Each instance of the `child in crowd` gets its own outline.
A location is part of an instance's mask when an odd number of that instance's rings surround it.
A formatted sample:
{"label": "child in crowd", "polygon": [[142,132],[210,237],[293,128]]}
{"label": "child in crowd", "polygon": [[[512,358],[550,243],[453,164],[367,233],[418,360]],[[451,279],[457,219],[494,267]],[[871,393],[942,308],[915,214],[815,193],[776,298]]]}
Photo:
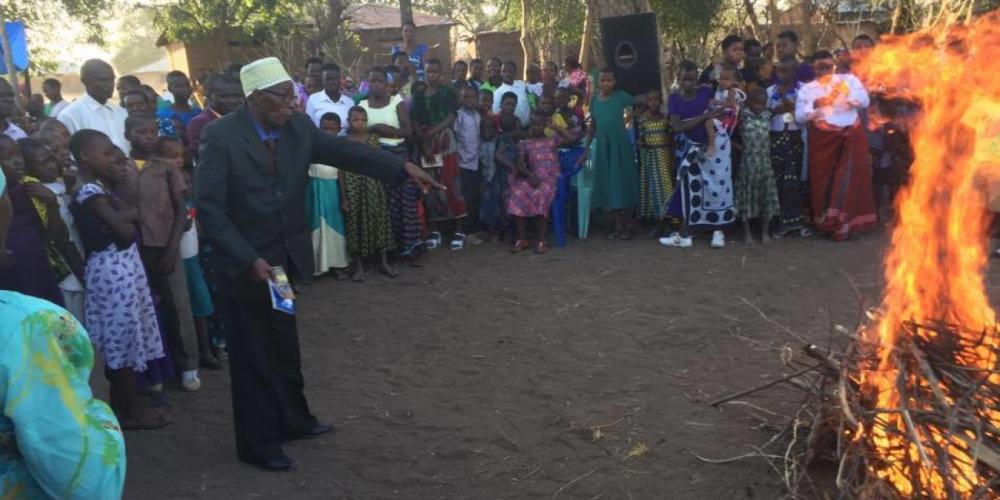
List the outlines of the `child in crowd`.
{"label": "child in crowd", "polygon": [[494,162],[495,166],[492,178],[484,192],[482,213],[484,222],[489,229],[491,240],[497,242],[503,240],[503,234],[507,227],[506,208],[506,201],[508,194],[509,179],[516,169],[514,164],[517,156],[516,146],[517,140],[522,136],[522,129],[519,119],[514,115],[518,98],[514,93],[508,92],[501,97],[502,107],[501,112],[492,116],[490,129],[494,133],[495,143]]}
{"label": "child in crowd", "polygon": [[23,182],[24,170],[24,159],[17,143],[7,135],[0,133],[0,164],[7,181],[7,192],[13,210],[11,222],[6,236],[6,247],[14,264],[7,267],[0,267],[0,289],[11,290],[47,300],[61,306],[65,305],[58,285],[59,281],[49,262],[46,247],[48,236],[40,227],[41,223],[31,200],[33,196],[52,196],[45,187],[36,182],[26,186]]}
{"label": "child in crowd", "polygon": [[461,220],[467,216],[465,203],[461,195],[457,142],[451,127],[456,118],[457,100],[453,89],[441,81],[441,62],[435,58],[425,62],[426,89],[415,90],[411,119],[419,140],[419,146],[424,169],[429,171],[447,190],[435,189],[424,195],[427,218],[433,228],[427,243],[431,250],[442,244],[444,234],[451,237],[450,250],[462,250],[465,244],[465,235],[462,231]]}
{"label": "child in crowd", "polygon": [[516,63],[512,61],[506,61],[501,68],[501,76],[502,82],[497,88],[493,90],[494,94],[493,113],[500,113],[501,109],[503,95],[509,92],[514,93],[517,98],[517,106],[515,110],[515,114],[524,127],[528,122],[531,109],[526,83],[521,80],[515,80],[517,69]]}
{"label": "child in crowd", "polygon": [[481,226],[486,231],[487,237],[499,229],[498,224],[503,212],[502,197],[505,181],[497,177],[498,170],[495,158],[497,146],[497,124],[492,111],[493,95],[491,91],[481,91],[478,95],[478,109],[480,116],[480,148],[479,161],[482,185],[478,217]]}
{"label": "child in crowd", "polygon": [[173,98],[173,102],[157,111],[157,118],[160,123],[160,135],[185,140],[187,136],[185,129],[189,121],[202,112],[200,107],[190,104],[193,93],[193,88],[187,74],[176,70],[168,73],[166,77],[168,89]]}
{"label": "child in crowd", "polygon": [[570,144],[578,144],[583,137],[583,129],[575,114],[568,107],[569,98],[568,93],[565,89],[558,89],[554,95],[546,94],[542,95],[539,101],[539,109],[543,110],[550,118],[546,130],[546,135],[551,137],[561,135],[559,131],[564,131],[570,134],[575,139]]}
{"label": "child in crowd", "polygon": [[[199,256],[199,249],[200,245],[196,211],[192,194],[190,189],[185,201],[186,215],[186,229],[181,238],[179,245],[179,253],[183,263],[196,335],[198,340],[199,364],[201,368],[217,370],[222,368],[222,362],[213,354],[212,341],[209,331],[209,321],[215,314],[215,309]],[[192,185],[192,169],[189,167],[184,169],[184,177],[188,186]]]}
{"label": "child in crowd", "polygon": [[764,89],[757,88],[750,93],[747,102],[748,107],[741,112],[739,128],[743,147],[741,158],[741,165],[735,180],[736,193],[735,201],[738,214],[743,220],[745,243],[754,244],[750,226],[752,219],[759,218],[762,226],[761,239],[764,244],[770,242],[770,220],[780,213],[776,184],[771,164],[770,138],[769,134],[772,114],[767,108],[767,97]]}
{"label": "child in crowd", "polygon": [[743,72],[742,71],[747,94],[748,94],[756,88],[767,89],[772,83],[772,77],[774,73],[774,65],[770,60],[762,59],[754,59],[747,62]]}
{"label": "child in crowd", "polygon": [[705,123],[708,140],[705,153],[706,157],[711,157],[715,155],[716,130],[721,127],[731,136],[736,126],[740,110],[746,99],[746,93],[738,87],[738,71],[736,67],[728,64],[723,64],[719,70],[718,87],[710,104],[717,110],[719,117]]}
{"label": "child in crowd", "polygon": [[777,184],[780,212],[777,225],[773,229],[772,234],[779,238],[791,232],[802,230],[802,177],[805,144],[802,131],[803,125],[795,120],[795,108],[798,92],[802,85],[795,77],[799,62],[792,60],[779,63],[776,69],[778,83],[767,88],[768,106],[772,114],[770,133],[771,147],[771,162]]}
{"label": "child in crowd", "polygon": [[644,110],[639,116],[637,126],[638,134],[640,177],[640,200],[638,213],[640,218],[655,222],[654,234],[658,238],[665,229],[669,218],[667,210],[674,187],[675,160],[672,151],[673,142],[668,118],[660,110],[662,98],[659,90],[652,90],[646,93]]}
{"label": "child in crowd", "polygon": [[548,216],[550,207],[555,197],[560,168],[558,146],[570,143],[574,138],[564,129],[556,129],[559,136],[555,137],[546,136],[545,131],[549,116],[542,110],[532,111],[528,136],[519,142],[517,149],[517,158],[513,165],[515,175],[510,181],[510,188],[507,203],[507,213],[515,219],[517,235],[511,251],[518,254],[530,245],[528,238],[528,219],[534,219],[537,238],[535,249],[536,253],[543,254],[548,251],[547,242]]}
{"label": "child in crowd", "polygon": [[135,374],[146,370],[147,363],[164,357],[155,310],[136,243],[138,228],[138,211],[133,208],[125,208],[120,201],[106,186],[121,181],[122,170],[115,165],[113,144],[103,133],[85,128],[73,135],[69,147],[80,168],[81,185],[71,206],[87,255],[85,278],[85,326],[93,344],[105,364],[105,374],[110,384],[110,403],[123,429],[130,430],[161,428],[169,423],[164,415],[143,409],[139,404]]}
{"label": "child in crowd", "polygon": [[458,150],[462,192],[467,208],[464,231],[467,236],[466,241],[472,244],[478,244],[482,242],[475,233],[479,230],[479,213],[482,185],[482,178],[479,167],[481,140],[482,118],[478,109],[478,94],[470,85],[465,85],[459,90],[460,106],[453,128],[458,145]]}
{"label": "child in crowd", "polygon": [[[378,256],[381,272],[394,279],[398,274],[397,270],[388,263],[388,254],[394,246],[391,223],[388,216],[386,191],[382,185],[373,178],[344,171],[341,186],[345,219],[347,246],[355,265],[351,278],[356,283],[364,280],[364,259]],[[347,139],[380,149],[378,137],[369,133],[367,114],[364,108],[355,106],[350,109],[348,117],[349,126]],[[425,76],[433,73],[432,60],[425,63]]]}
{"label": "child in crowd", "polygon": [[468,64],[462,60],[458,60],[453,65],[453,78],[451,82],[452,87],[459,93],[463,87],[471,87],[470,83],[467,79],[468,71]]}
{"label": "child in crowd", "polygon": [[152,293],[157,299],[166,341],[176,369],[181,372],[181,385],[184,390],[193,391],[200,389],[197,337],[191,309],[185,272],[179,253],[179,242],[185,228],[187,213],[186,206],[187,184],[183,176],[184,147],[180,141],[171,137],[158,137],[148,117],[138,116],[126,119],[126,137],[131,143],[130,154],[139,170],[138,182],[141,244],[140,253]]}
{"label": "child in crowd", "polygon": [[586,161],[589,157],[591,143],[596,142],[593,161],[594,171],[593,208],[612,210],[614,221],[614,228],[606,237],[610,240],[619,239],[628,240],[634,237],[626,226],[626,214],[639,203],[639,191],[638,174],[635,162],[634,151],[623,121],[623,114],[636,103],[629,93],[614,89],[617,83],[612,68],[604,68],[599,71],[598,84],[599,92],[591,100],[590,109],[593,127],[589,129],[585,152],[579,161]]}
{"label": "child in crowd", "polygon": [[484,62],[480,59],[476,58],[471,60],[469,63],[469,83],[478,91],[479,91],[483,82],[483,79],[485,67]]}
{"label": "child in crowd", "polygon": [[[349,265],[347,243],[345,236],[345,222],[341,207],[341,183],[339,170],[332,166],[320,164],[311,164],[309,171],[309,188],[306,199],[308,209],[314,257],[313,275],[319,276],[332,271],[336,279],[340,280],[344,278],[342,270]],[[319,126],[322,131],[338,135],[342,129],[340,116],[334,112],[326,112],[320,118]]]}
{"label": "child in crowd", "polygon": [[25,174],[21,180],[29,195],[37,215],[40,233],[45,241],[48,260],[56,279],[66,307],[78,319],[83,319],[84,293],[82,282],[84,275],[84,262],[79,250],[70,238],[70,232],[63,214],[68,211],[68,203],[65,199],[65,186],[59,182],[59,170],[53,155],[41,142],[30,138],[17,141],[23,155]]}
{"label": "child in crowd", "polygon": [[[677,183],[668,213],[681,218],[681,230],[659,240],[662,245],[674,247],[689,247],[693,244],[689,231],[708,230],[713,231],[712,248],[721,248],[725,246],[725,238],[722,230],[736,220],[731,184],[730,159],[729,154],[719,154],[712,158],[701,154],[709,139],[705,123],[716,119],[719,112],[709,105],[715,93],[710,86],[698,86],[698,69],[691,61],[682,61],[679,65],[678,82],[679,92],[671,95],[668,100],[668,113],[672,130],[676,133],[675,154],[677,161]],[[718,127],[716,131],[716,149],[721,153],[728,153],[728,135],[724,128]]]}
{"label": "child in crowd", "polygon": [[557,112],[562,115],[564,120],[568,123],[575,121],[580,129],[581,133],[585,132],[586,124],[585,116],[583,115],[582,108],[574,107],[573,102],[574,98],[578,99],[577,90],[573,88],[564,87],[556,90],[555,94],[555,103],[557,108]]}

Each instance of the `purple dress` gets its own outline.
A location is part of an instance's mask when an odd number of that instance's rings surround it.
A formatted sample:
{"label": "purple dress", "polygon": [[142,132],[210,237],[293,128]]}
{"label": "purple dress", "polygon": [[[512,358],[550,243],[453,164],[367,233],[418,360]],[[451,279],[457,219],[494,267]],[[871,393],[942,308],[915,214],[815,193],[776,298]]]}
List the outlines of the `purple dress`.
{"label": "purple dress", "polygon": [[6,188],[13,207],[13,216],[6,240],[6,247],[13,255],[13,265],[6,269],[0,268],[0,289],[16,291],[28,295],[44,299],[60,306],[64,305],[58,283],[47,258],[47,253],[41,235],[36,212],[22,185],[18,182],[10,182]]}
{"label": "purple dress", "polygon": [[111,239],[109,227],[85,204],[88,199],[107,196],[115,208],[115,197],[97,183],[86,183],[79,189],[71,206],[87,255],[85,278],[85,325],[94,346],[110,369],[131,368],[138,372],[146,371],[148,362],[165,357],[155,310],[146,275],[134,240],[128,247],[121,248]]}

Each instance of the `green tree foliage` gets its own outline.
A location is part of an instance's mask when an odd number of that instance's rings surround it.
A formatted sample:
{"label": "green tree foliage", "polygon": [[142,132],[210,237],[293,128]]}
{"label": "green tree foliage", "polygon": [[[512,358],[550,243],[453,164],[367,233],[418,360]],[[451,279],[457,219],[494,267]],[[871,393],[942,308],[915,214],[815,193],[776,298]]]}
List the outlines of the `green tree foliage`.
{"label": "green tree foliage", "polygon": [[236,30],[251,38],[286,36],[303,15],[302,2],[290,0],[179,0],[160,9],[157,14],[155,22],[162,29],[169,40],[191,41],[221,30]]}

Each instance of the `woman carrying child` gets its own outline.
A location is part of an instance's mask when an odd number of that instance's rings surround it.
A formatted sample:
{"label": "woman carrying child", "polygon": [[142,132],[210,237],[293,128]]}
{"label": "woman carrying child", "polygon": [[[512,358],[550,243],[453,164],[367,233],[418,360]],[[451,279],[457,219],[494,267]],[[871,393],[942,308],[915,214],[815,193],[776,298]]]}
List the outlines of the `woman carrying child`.
{"label": "woman carrying child", "polygon": [[137,394],[135,373],[145,371],[147,363],[165,356],[153,303],[137,245],[139,216],[136,208],[124,208],[120,200],[105,186],[120,182],[123,172],[114,161],[115,147],[104,133],[84,128],[72,136],[70,149],[80,168],[80,187],[71,206],[87,255],[85,278],[86,295],[85,306],[86,328],[93,344],[106,364],[105,374],[110,383],[110,403],[124,429],[154,429],[168,424],[167,419],[160,413],[148,413],[140,408]]}
{"label": "woman carrying child", "polygon": [[[342,174],[343,180],[341,185],[345,220],[345,232],[348,248],[354,262],[352,277],[353,282],[361,282],[364,278],[364,259],[378,256],[381,271],[392,279],[399,274],[388,262],[388,253],[394,246],[391,223],[388,216],[386,192],[381,183],[370,177],[344,171]],[[350,109],[348,116],[348,139],[354,141],[369,145],[376,149],[380,148],[378,136],[369,133],[367,114],[363,107],[355,106]]]}
{"label": "woman carrying child", "polygon": [[[671,95],[668,100],[668,113],[675,135],[675,153],[677,157],[678,181],[670,206],[669,214],[681,217],[681,231],[659,240],[662,245],[676,247],[690,247],[692,243],[690,231],[713,231],[712,248],[721,248],[725,246],[724,228],[735,221],[735,211],[731,181],[731,165],[728,134],[717,120],[718,112],[709,106],[714,94],[711,87],[697,85],[698,68],[691,61],[682,61],[679,65],[678,81],[680,92]],[[713,157],[702,154],[709,141],[705,123],[715,121],[717,132]]]}
{"label": "woman carrying child", "polygon": [[16,142],[5,134],[0,134],[0,163],[7,181],[7,193],[13,209],[12,220],[6,236],[6,250],[10,252],[14,264],[5,268],[0,266],[0,289],[11,290],[47,300],[61,306],[63,302],[57,278],[47,257],[46,245],[48,240],[47,235],[40,231],[38,216],[32,204],[31,198],[36,195],[44,195],[46,188],[37,182],[26,186],[21,182],[24,175],[24,159]]}
{"label": "woman carrying child", "polygon": [[529,136],[518,143],[518,156],[514,165],[516,174],[510,181],[510,189],[507,201],[507,213],[516,219],[517,238],[512,248],[513,253],[521,252],[530,245],[527,234],[528,219],[535,219],[537,238],[535,249],[536,253],[543,254],[548,251],[547,242],[548,214],[556,193],[556,186],[560,172],[558,147],[572,142],[575,138],[565,129],[557,129],[558,136],[549,136],[545,134],[546,127],[550,122],[550,117],[544,110],[536,109],[530,115]]}
{"label": "woman carrying child", "polygon": [[[360,106],[367,112],[369,131],[377,137],[381,148],[404,158],[408,157],[407,139],[413,137],[408,108],[403,96],[392,91],[399,81],[387,82],[387,69],[377,66],[370,69],[368,73],[369,94],[367,99],[360,102]],[[420,190],[408,179],[396,187],[389,189],[388,210],[392,228],[392,232],[399,255],[406,258],[417,259],[423,252],[422,232],[417,204],[419,203]]]}

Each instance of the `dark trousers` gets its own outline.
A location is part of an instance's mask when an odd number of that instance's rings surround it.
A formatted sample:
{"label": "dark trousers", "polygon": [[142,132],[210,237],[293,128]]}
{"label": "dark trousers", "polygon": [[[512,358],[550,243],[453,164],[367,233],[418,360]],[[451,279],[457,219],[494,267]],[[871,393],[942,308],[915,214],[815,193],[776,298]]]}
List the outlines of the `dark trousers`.
{"label": "dark trousers", "polygon": [[460,168],[460,177],[462,189],[462,195],[465,201],[467,211],[467,215],[464,221],[464,230],[466,234],[472,234],[480,229],[480,224],[479,213],[482,195],[482,174],[477,170],[472,170]]}
{"label": "dark trousers", "polygon": [[157,307],[167,349],[178,372],[196,370],[199,362],[197,346],[184,269],[182,261],[178,258],[173,273],[166,275],[159,272],[159,267],[166,251],[166,247],[155,247],[141,246],[140,255],[147,277],[150,290],[157,300]]}
{"label": "dark trousers", "polygon": [[281,444],[289,435],[308,430],[318,423],[310,411],[305,397],[299,345],[295,317],[272,309],[266,286],[254,284],[260,287],[259,299],[225,297],[225,316],[236,443],[238,456],[245,461],[256,462],[279,456],[282,452]]}

